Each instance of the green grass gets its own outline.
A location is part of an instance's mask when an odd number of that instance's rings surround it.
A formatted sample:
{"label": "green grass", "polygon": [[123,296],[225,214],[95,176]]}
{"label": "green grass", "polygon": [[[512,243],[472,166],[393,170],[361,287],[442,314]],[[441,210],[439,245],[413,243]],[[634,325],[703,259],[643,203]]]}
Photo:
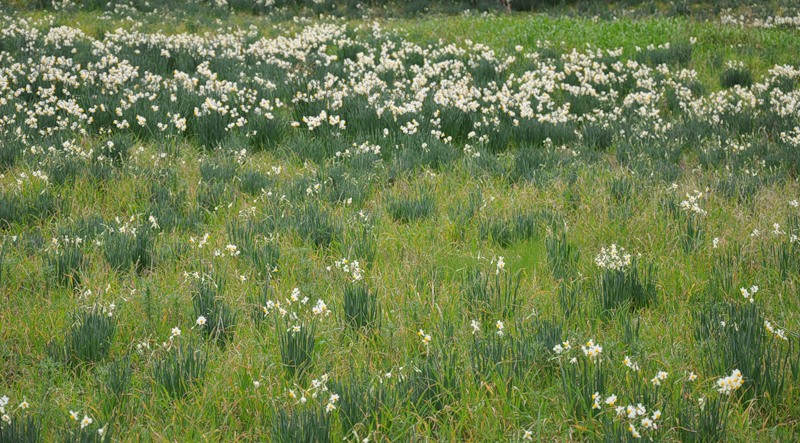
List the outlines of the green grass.
{"label": "green grass", "polygon": [[[237,158],[245,135],[224,133],[223,149],[212,152],[193,136],[173,139],[132,138],[128,157],[111,164],[113,179],[94,180],[88,159],[69,182],[44,184],[16,179],[40,169],[42,157],[26,153],[0,172],[0,193],[21,210],[0,221],[0,391],[12,399],[5,407],[16,424],[33,418],[47,441],[81,432],[68,411],[95,419],[86,433],[108,428],[120,441],[362,441],[522,441],[528,430],[534,440],[618,441],[630,435],[611,408],[591,409],[598,373],[604,377],[602,399],[617,394],[619,406],[639,403],[664,412],[657,431],[642,432],[655,440],[680,441],[720,432],[724,441],[789,441],[798,438],[800,360],[797,244],[771,232],[797,233],[799,211],[788,202],[800,198],[796,166],[777,134],[726,128],[700,139],[642,139],[635,145],[615,135],[610,147],[584,143],[569,132],[564,147],[518,137],[496,153],[463,135],[452,150],[425,137],[403,138],[395,126],[386,139],[380,130],[392,124],[359,114],[358,131],[308,133],[287,126],[278,143]],[[382,27],[419,44],[481,42],[503,56],[540,49],[546,39],[559,54],[586,47],[623,48],[622,61],[638,57],[634,48],[696,39],[689,64],[707,92],[719,91],[726,60],[743,60],[757,83],[774,64],[797,64],[800,36],[796,30],[739,28],[687,18],[625,17],[615,20],[533,14],[428,17],[377,20]],[[200,33],[222,26],[255,27],[259,36],[294,35],[302,24],[243,14],[222,14],[179,23],[175,17],[141,17],[143,32]],[[128,23],[91,12],[58,12],[53,25],[69,24],[97,38]],[[612,243],[632,252],[644,289],[621,278],[632,270],[604,271],[593,260]],[[698,189],[705,214],[691,219],[703,234],[686,246],[686,216],[679,203]],[[760,374],[728,398],[717,393],[716,380],[745,367]],[[719,163],[700,169],[703,152],[740,139],[758,146],[738,156],[725,152]],[[70,263],[49,239],[67,234],[85,239]],[[359,44],[375,45],[366,20],[343,20]],[[381,144],[381,152],[356,153],[336,159],[322,150],[352,149],[366,141]],[[721,318],[747,322],[746,338],[714,330]],[[99,147],[107,136],[68,134],[80,147]],[[556,329],[573,349],[558,356],[551,347]],[[580,349],[591,339],[604,350],[594,363]],[[26,208],[43,194],[59,203],[38,212]],[[758,343],[758,359],[730,349],[740,343]],[[787,331],[788,342],[770,337],[761,320]],[[154,227],[150,214],[173,214],[175,222]],[[50,12],[24,12],[44,30]],[[751,306],[738,291],[753,285],[760,287]],[[742,195],[724,195],[723,179],[743,188]],[[734,269],[717,270],[729,250],[737,260]],[[732,282],[727,293],[715,286],[723,272]],[[480,157],[462,153],[465,142],[479,147]],[[650,381],[660,370],[670,373],[658,388]],[[642,367],[638,373],[622,365],[626,355]],[[289,122],[298,105],[276,111]],[[719,410],[727,411],[726,428],[716,428]],[[572,310],[568,316],[560,297],[571,297]],[[0,432],[25,432],[23,424],[10,430],[0,422]],[[46,146],[56,144],[33,133],[29,137]],[[686,116],[664,112],[677,126]],[[800,125],[796,116],[774,125]],[[709,398],[707,414],[695,401]],[[425,108],[413,117],[427,124]]]}

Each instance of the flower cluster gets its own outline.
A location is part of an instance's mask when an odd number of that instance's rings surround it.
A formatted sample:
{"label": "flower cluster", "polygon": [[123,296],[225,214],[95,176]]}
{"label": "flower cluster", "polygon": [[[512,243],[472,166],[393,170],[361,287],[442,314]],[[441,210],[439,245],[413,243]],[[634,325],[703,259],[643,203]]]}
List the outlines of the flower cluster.
{"label": "flower cluster", "polygon": [[617,405],[618,397],[612,393],[604,399],[599,392],[595,392],[592,396],[593,405],[592,409],[601,410],[604,403],[608,410],[613,411],[615,419],[624,421],[625,428],[633,438],[637,439],[642,438],[641,431],[654,431],[658,429],[662,414],[660,410],[655,410],[650,414],[642,403],[624,405]]}
{"label": "flower cluster", "polygon": [[593,340],[589,340],[586,344],[581,347],[581,349],[586,357],[587,357],[594,361],[600,356],[603,350],[602,346],[595,344]]}
{"label": "flower cluster", "polygon": [[[7,408],[11,399],[4,394],[0,399],[0,430],[5,425],[11,424],[12,420],[10,413],[10,406],[8,411]],[[29,403],[25,400],[24,400],[15,408],[24,412],[28,410],[30,407]]]}
{"label": "flower cluster", "polygon": [[309,305],[309,297],[302,295],[300,289],[296,287],[291,291],[289,296],[282,301],[279,299],[267,300],[265,304],[260,307],[262,314],[266,316],[275,312],[281,317],[295,323],[289,328],[293,332],[299,332],[301,328],[301,324],[314,319],[328,317],[331,312],[324,300],[320,299],[312,306]]}
{"label": "flower cluster", "polygon": [[740,292],[744,299],[752,303],[754,302],[754,298],[755,294],[759,291],[759,287],[755,285],[754,285],[749,288],[742,287],[740,288]]}
{"label": "flower cluster", "polygon": [[664,371],[660,371],[649,381],[655,386],[660,386],[662,381],[666,380],[668,376],[668,373]]}
{"label": "flower cluster", "polygon": [[764,325],[767,331],[774,335],[776,337],[787,342],[788,340],[784,329],[780,329],[775,327],[771,322],[765,319],[764,321]]}
{"label": "flower cluster", "polygon": [[597,266],[603,269],[616,270],[626,270],[631,264],[632,259],[630,254],[622,247],[618,247],[616,244],[612,244],[609,248],[603,247],[600,252],[595,258],[595,262]]}
{"label": "flower cluster", "polygon": [[363,280],[363,272],[357,259],[352,261],[346,258],[341,259],[336,261],[333,267],[329,266],[327,268],[328,271],[335,269],[339,270],[348,276],[351,281],[355,282]]}
{"label": "flower cluster", "polygon": [[708,213],[698,204],[704,195],[702,192],[696,190],[691,194],[686,193],[686,199],[680,202],[680,208],[685,211],[694,214],[701,215],[705,215]]}
{"label": "flower cluster", "polygon": [[432,339],[430,335],[426,333],[423,329],[420,329],[417,333],[417,334],[420,338],[422,344],[426,346],[426,347],[430,345]]}
{"label": "flower cluster", "polygon": [[324,408],[326,412],[332,412],[337,408],[336,405],[340,398],[338,394],[331,393],[327,385],[330,376],[326,373],[319,377],[312,380],[310,386],[306,389],[299,387],[293,389],[289,389],[287,393],[288,397],[299,404],[305,404],[310,400],[318,400],[326,398],[325,404]]}
{"label": "flower cluster", "polygon": [[731,375],[725,377],[721,377],[716,383],[718,392],[719,392],[725,395],[729,395],[740,388],[743,385],[744,381],[742,374],[738,369],[732,371]]}

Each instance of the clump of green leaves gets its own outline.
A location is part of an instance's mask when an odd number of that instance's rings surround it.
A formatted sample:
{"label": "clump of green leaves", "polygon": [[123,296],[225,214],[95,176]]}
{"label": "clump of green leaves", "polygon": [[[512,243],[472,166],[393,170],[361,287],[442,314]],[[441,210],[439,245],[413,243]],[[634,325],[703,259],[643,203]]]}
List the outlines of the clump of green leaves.
{"label": "clump of green leaves", "polygon": [[378,329],[380,326],[379,319],[380,311],[377,299],[377,295],[366,286],[366,284],[359,282],[355,282],[346,284],[344,291],[343,306],[344,319],[347,326],[354,330],[363,330]]}
{"label": "clump of green leaves", "polygon": [[385,417],[388,418],[388,409],[396,402],[393,390],[389,388],[387,383],[373,383],[366,373],[356,373],[349,376],[344,380],[331,382],[331,390],[341,395],[338,405],[338,414],[342,429],[342,435],[347,436],[353,435],[353,431],[357,429],[371,430]]}
{"label": "clump of green leaves", "polygon": [[340,235],[341,229],[339,225],[326,210],[314,201],[308,201],[305,205],[300,208],[296,215],[296,228],[299,236],[315,246],[319,248],[325,248],[330,246]]}
{"label": "clump of green leaves", "polygon": [[518,305],[518,295],[521,278],[521,272],[513,273],[499,270],[493,273],[478,269],[467,270],[462,282],[462,290],[467,303],[473,313],[482,319],[493,318],[513,318]]}
{"label": "clump of green leaves", "polygon": [[225,279],[219,275],[203,275],[196,281],[192,296],[194,311],[197,321],[197,326],[205,336],[215,341],[219,346],[224,346],[233,339],[238,314],[224,301],[224,295]]}
{"label": "clump of green leaves", "polygon": [[566,237],[566,233],[562,231],[560,234],[548,236],[545,240],[548,261],[554,278],[560,280],[567,278],[574,272],[574,267],[580,257],[577,248],[568,241]]}
{"label": "clump of green leaves", "polygon": [[28,413],[23,417],[13,417],[7,422],[3,421],[0,425],[0,442],[5,443],[37,443],[42,441],[42,429],[41,422]]}
{"label": "clump of green leaves", "polygon": [[74,367],[84,364],[90,364],[102,361],[109,354],[116,332],[117,320],[113,313],[96,306],[89,310],[81,311],[73,317],[72,323],[66,335],[63,347],[63,357],[66,362]]}
{"label": "clump of green leaves", "polygon": [[73,288],[80,285],[81,281],[81,274],[86,264],[82,245],[83,241],[81,237],[74,237],[65,236],[53,239],[50,249],[45,258],[46,266],[50,274],[58,286]]}
{"label": "clump of green leaves", "polygon": [[633,259],[628,267],[614,269],[602,269],[597,294],[598,306],[605,315],[618,308],[625,307],[632,309],[644,308],[655,304],[657,300],[657,293],[653,279],[654,269],[652,265],[647,265],[640,269],[640,265],[637,260]]}
{"label": "clump of green leaves", "polygon": [[490,238],[495,243],[503,247],[506,247],[514,243],[531,239],[535,237],[538,232],[538,223],[542,217],[540,213],[529,211],[515,211],[510,217],[506,218],[498,217],[482,220],[479,226],[479,234],[482,239]]}
{"label": "clump of green leaves", "polygon": [[588,357],[584,358],[578,358],[577,362],[571,362],[561,361],[560,365],[562,386],[567,403],[568,412],[576,419],[591,417],[596,414],[593,408],[593,395],[597,392],[604,392],[607,379],[606,371],[599,357],[595,360]]}
{"label": "clump of green leaves", "polygon": [[680,441],[694,443],[706,443],[726,441],[727,433],[727,424],[729,413],[729,398],[720,395],[702,399],[702,403],[698,403],[697,399],[689,397],[684,398],[676,412]]}
{"label": "clump of green leaves", "polygon": [[192,344],[173,344],[166,352],[153,366],[153,377],[164,392],[174,399],[179,399],[184,397],[196,386],[201,383],[205,375],[207,360],[205,352]]}
{"label": "clump of green leaves", "polygon": [[316,405],[305,407],[298,406],[293,411],[288,411],[283,408],[279,408],[274,418],[271,437],[271,440],[280,443],[326,443],[331,441],[330,433],[331,429],[331,418],[330,413],[327,413],[322,406]]}
{"label": "clump of green leaves", "polygon": [[105,369],[106,374],[103,382],[102,389],[104,393],[103,409],[107,416],[111,415],[114,409],[120,405],[124,399],[130,385],[133,371],[131,366],[130,355],[127,355],[109,364]]}
{"label": "clump of green leaves", "polygon": [[735,86],[750,87],[754,81],[752,73],[747,67],[742,64],[732,64],[724,70],[720,76],[720,83],[723,88],[732,88]]}
{"label": "clump of green leaves", "polygon": [[455,204],[449,208],[448,217],[453,225],[453,232],[457,238],[463,240],[466,234],[468,226],[480,209],[483,202],[482,194],[480,188],[474,188],[469,194],[466,201],[458,199]]}
{"label": "clump of green leaves", "polygon": [[117,271],[131,271],[142,272],[153,268],[155,264],[153,248],[155,233],[151,227],[146,225],[137,228],[129,225],[122,225],[118,230],[110,229],[106,234],[103,245],[105,258],[111,267]]}
{"label": "clump of green leaves", "polygon": [[[772,401],[778,401],[786,386],[787,377],[791,371],[791,348],[785,341],[785,334],[767,321],[756,303],[710,303],[697,310],[695,316],[695,338],[701,346],[705,372],[713,374],[725,374],[737,369],[746,377],[744,385],[737,391],[744,399],[762,398],[766,397]],[[742,289],[751,296],[759,290],[755,287]]]}
{"label": "clump of green leaves", "polygon": [[403,223],[407,223],[431,217],[435,213],[436,207],[436,202],[433,194],[427,187],[421,186],[417,186],[407,193],[394,193],[389,195],[386,199],[385,206],[387,211],[394,221]]}
{"label": "clump of green leaves", "polygon": [[291,378],[301,377],[305,376],[312,365],[313,361],[314,350],[316,342],[315,331],[315,326],[313,323],[308,325],[294,325],[282,328],[279,332],[279,345],[282,364],[287,374]]}

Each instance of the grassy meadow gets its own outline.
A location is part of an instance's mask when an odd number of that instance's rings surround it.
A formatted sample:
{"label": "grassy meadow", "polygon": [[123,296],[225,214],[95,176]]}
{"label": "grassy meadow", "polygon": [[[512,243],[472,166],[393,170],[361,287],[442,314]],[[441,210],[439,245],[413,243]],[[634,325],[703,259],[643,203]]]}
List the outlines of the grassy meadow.
{"label": "grassy meadow", "polygon": [[491,2],[463,2],[458,10],[397,12],[388,3],[310,2],[302,9],[274,1],[187,2],[179,7],[155,0],[151,2],[10,2],[0,17],[0,442],[190,441],[361,442],[450,441],[626,441],[711,442],[797,441],[800,437],[800,14],[789,2],[766,2],[758,8],[734,1],[723,12],[699,2],[551,5],[535,12],[507,11]]}

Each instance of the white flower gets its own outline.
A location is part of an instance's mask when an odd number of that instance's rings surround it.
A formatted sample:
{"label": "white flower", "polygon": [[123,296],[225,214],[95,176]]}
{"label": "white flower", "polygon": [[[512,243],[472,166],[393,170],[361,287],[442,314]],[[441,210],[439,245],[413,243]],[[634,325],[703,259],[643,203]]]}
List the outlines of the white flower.
{"label": "white flower", "polygon": [[744,287],[740,288],[740,292],[743,297],[747,300],[752,303],[754,302],[754,295],[758,292],[759,288],[758,286],[754,285],[749,288],[749,289]]}
{"label": "white flower", "polygon": [[232,257],[238,256],[240,253],[237,246],[232,244],[228,244],[226,247],[228,254]]}
{"label": "white flower", "polygon": [[608,249],[604,247],[602,248],[600,253],[595,257],[595,262],[598,267],[611,270],[626,270],[631,264],[631,255],[627,253],[625,249],[614,244],[612,244]]}
{"label": "white flower", "polygon": [[594,340],[590,340],[581,348],[585,356],[586,356],[593,360],[597,358],[601,354],[603,349],[601,345],[597,345],[592,341]]}
{"label": "white flower", "polygon": [[316,304],[312,309],[313,314],[318,315],[324,315],[326,316],[330,314],[330,311],[324,301],[320,299],[319,298]]}
{"label": "white flower", "polygon": [[426,346],[430,345],[431,340],[431,336],[430,335],[425,333],[422,329],[420,329],[417,334],[421,339],[422,343]]}
{"label": "white flower", "polygon": [[171,337],[169,338],[173,338],[181,335],[181,331],[179,327],[175,326],[177,327],[173,327],[171,331]]}
{"label": "white flower", "polygon": [[625,356],[623,360],[623,364],[632,370],[637,371],[640,369],[638,364],[634,362],[627,356]]}
{"label": "white flower", "polygon": [[741,373],[738,369],[732,371],[730,376],[720,378],[717,382],[717,389],[720,393],[725,395],[729,395],[733,392],[741,387],[744,381],[743,377]]}
{"label": "white flower", "polygon": [[93,423],[93,419],[89,417],[86,415],[84,415],[84,417],[81,421],[81,429],[83,429],[89,426]]}
{"label": "white flower", "polygon": [[473,335],[480,331],[480,326],[477,320],[471,320],[472,333]]}
{"label": "white flower", "polygon": [[207,320],[204,316],[202,316],[202,315],[198,317],[196,321],[197,326],[203,327],[206,324]]}

